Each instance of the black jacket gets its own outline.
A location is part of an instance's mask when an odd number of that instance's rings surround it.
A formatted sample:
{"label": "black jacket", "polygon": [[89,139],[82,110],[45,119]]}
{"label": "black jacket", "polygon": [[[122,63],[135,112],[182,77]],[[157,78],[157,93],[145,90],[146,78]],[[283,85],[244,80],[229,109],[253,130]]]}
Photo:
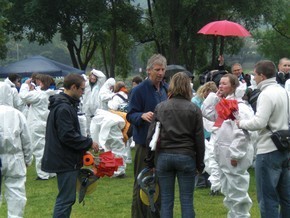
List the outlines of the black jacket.
{"label": "black jacket", "polygon": [[188,155],[192,157],[196,160],[196,166],[200,173],[204,168],[204,162],[203,164],[205,150],[204,137],[203,127],[202,114],[199,108],[194,104],[190,101],[182,97],[177,97],[172,98],[157,105],[154,113],[155,119],[150,125],[147,140],[147,147],[148,147],[153,134],[156,121],[160,121],[161,125],[160,136],[160,141],[157,146],[156,152],[159,153],[163,152],[177,154],[181,154]]}
{"label": "black jacket", "polygon": [[286,74],[282,72],[277,72],[276,75],[276,79],[277,83],[283,86],[284,87],[286,80],[290,79],[289,78],[289,74],[290,76],[289,72],[288,74]]}
{"label": "black jacket", "polygon": [[73,170],[78,169],[82,167],[82,162],[84,153],[91,147],[92,143],[92,139],[85,137],[81,135],[79,123],[77,113],[77,109],[79,101],[69,96],[64,93],[60,93],[49,98],[49,107],[50,112],[47,120],[45,148],[43,157],[42,162],[42,170],[50,173],[57,172],[61,172]]}

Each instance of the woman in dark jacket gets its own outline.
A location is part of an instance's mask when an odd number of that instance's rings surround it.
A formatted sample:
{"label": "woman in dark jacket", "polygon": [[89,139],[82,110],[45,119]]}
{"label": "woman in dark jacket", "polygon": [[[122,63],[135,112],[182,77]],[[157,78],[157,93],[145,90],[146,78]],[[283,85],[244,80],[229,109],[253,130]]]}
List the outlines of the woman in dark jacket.
{"label": "woman in dark jacket", "polygon": [[[180,198],[182,213],[182,217],[195,217],[193,205],[193,196],[196,171],[200,173],[203,171],[204,167],[203,161],[204,157],[204,148],[205,150],[204,139],[202,117],[200,109],[191,102],[192,94],[189,78],[186,74],[181,72],[174,75],[171,80],[168,91],[169,99],[157,105],[154,114],[154,121],[150,124],[147,141],[148,146],[152,137],[157,120],[161,125],[159,140],[156,149],[156,172],[159,181],[161,198],[161,217],[168,218],[173,217],[174,197],[174,191],[176,176],[178,180],[180,193]],[[151,155],[148,159],[150,167],[154,167],[154,161]]]}

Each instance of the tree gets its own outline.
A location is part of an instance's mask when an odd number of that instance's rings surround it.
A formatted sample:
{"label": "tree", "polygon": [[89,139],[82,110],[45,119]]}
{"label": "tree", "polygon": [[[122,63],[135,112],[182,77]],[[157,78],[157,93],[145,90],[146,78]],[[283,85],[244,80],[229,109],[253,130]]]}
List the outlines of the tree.
{"label": "tree", "polygon": [[60,1],[56,0],[13,0],[13,6],[7,15],[10,22],[7,26],[8,33],[12,34],[17,39],[22,39],[25,37],[31,42],[37,41],[40,44],[44,44],[51,41],[57,32],[61,34],[61,40],[65,41],[74,67],[85,70],[88,63],[94,54],[98,44],[102,41],[102,33],[107,26],[107,18],[106,1],[102,0],[64,0]]}
{"label": "tree", "polygon": [[269,24],[267,27],[262,29],[255,34],[257,39],[258,51],[267,58],[277,63],[278,63],[280,58],[289,57],[290,51],[290,46],[289,48],[290,40],[290,28],[289,30],[290,22],[290,10],[289,12],[290,2],[288,1],[278,1],[282,5],[278,8],[271,14],[266,14],[265,19]]}
{"label": "tree", "polygon": [[134,43],[133,37],[135,36],[135,32],[138,32],[141,27],[139,21],[142,13],[141,9],[132,5],[128,1],[110,0],[107,7],[109,16],[108,22],[110,29],[104,32],[105,38],[103,42],[100,46],[102,55],[102,59],[107,73],[108,71],[111,77],[115,77],[115,70],[116,64],[118,69],[117,73],[125,77],[130,69],[128,54]]}
{"label": "tree", "polygon": [[[121,31],[130,35],[137,26],[141,10],[137,9],[130,4],[130,1],[108,0],[64,0],[60,1],[56,0],[13,0],[14,5],[8,15],[11,22],[7,29],[17,39],[21,39],[26,36],[30,42],[36,41],[42,44],[50,42],[57,32],[61,34],[61,40],[65,41],[74,67],[85,70],[89,63],[96,53],[97,47],[102,51],[105,70],[108,76],[115,77],[115,67],[116,63],[120,63],[117,59],[127,55],[117,51],[118,37],[117,33]],[[108,42],[109,38],[112,41]]]}
{"label": "tree", "polygon": [[8,38],[5,32],[4,27],[8,21],[6,17],[3,16],[3,15],[7,9],[8,10],[11,6],[12,5],[8,2],[10,1],[2,0],[0,2],[0,15],[1,13],[0,20],[0,59],[5,59],[7,51],[6,43]]}
{"label": "tree", "polygon": [[[266,15],[274,14],[286,5],[286,0],[277,2],[269,0],[243,1],[237,1],[227,0],[222,2],[217,2],[213,0],[202,1],[200,0],[182,0],[170,1],[162,0],[156,1],[152,0],[148,0],[148,19],[147,26],[148,30],[151,34],[152,41],[155,41],[157,51],[165,55],[170,63],[180,64],[185,66],[190,70],[203,67],[207,62],[207,58],[211,53],[212,63],[217,57],[217,53],[216,48],[219,42],[211,36],[200,36],[197,34],[198,30],[208,23],[215,20],[221,20],[225,19],[235,21],[244,25],[249,30],[254,29],[265,21],[270,21],[272,17],[267,17]],[[241,48],[241,39],[237,38],[227,38],[225,50],[228,54],[233,54],[239,52],[237,48]]]}
{"label": "tree", "polygon": [[276,31],[272,29],[272,30],[267,29],[258,33],[257,34],[257,38],[260,38],[257,41],[258,48],[258,52],[262,54],[266,58],[278,63],[280,58],[287,57],[289,58],[290,50],[290,39],[287,38],[283,36]]}
{"label": "tree", "polygon": [[20,41],[16,41],[10,38],[6,44],[6,46],[8,50],[5,60],[2,61],[3,64],[6,64],[21,60],[32,56],[41,55],[47,57],[47,58],[57,60],[57,61],[68,65],[72,65],[72,64],[65,42],[61,41],[60,38],[60,34],[56,34],[53,39],[51,43],[47,43],[43,45],[40,45],[36,42],[29,42],[29,41],[25,39]]}

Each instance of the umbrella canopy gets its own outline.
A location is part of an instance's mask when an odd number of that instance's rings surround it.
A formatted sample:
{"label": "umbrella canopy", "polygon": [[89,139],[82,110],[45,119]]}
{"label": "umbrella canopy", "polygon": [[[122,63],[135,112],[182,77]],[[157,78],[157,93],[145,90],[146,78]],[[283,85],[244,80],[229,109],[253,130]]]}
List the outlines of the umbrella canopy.
{"label": "umbrella canopy", "polygon": [[61,63],[44,57],[42,56],[34,56],[8,65],[2,68],[0,72],[0,78],[5,78],[11,73],[16,73],[22,76],[23,77],[29,77],[34,73],[39,73],[48,74],[55,77],[60,76],[64,76],[70,73],[75,73],[82,74],[85,72],[82,70],[80,70],[70,66]]}
{"label": "umbrella canopy", "polygon": [[224,43],[224,37],[232,36],[241,37],[247,37],[252,35],[244,28],[244,27],[237,23],[231,21],[225,20],[219,20],[221,21],[217,21],[211,22],[207,24],[198,31],[198,33],[202,34],[209,35],[221,36],[221,42],[220,51],[220,55],[224,54],[223,53]]}
{"label": "umbrella canopy", "polygon": [[194,78],[194,75],[185,68],[183,66],[179,65],[169,65],[166,67],[165,76],[166,82],[169,82],[171,77],[175,74],[179,72],[185,72],[190,78]]}
{"label": "umbrella canopy", "polygon": [[220,20],[222,21],[217,21],[211,22],[206,25],[199,30],[198,33],[209,35],[228,36],[234,36],[247,37],[252,35],[244,28],[244,27],[237,23],[226,20]]}

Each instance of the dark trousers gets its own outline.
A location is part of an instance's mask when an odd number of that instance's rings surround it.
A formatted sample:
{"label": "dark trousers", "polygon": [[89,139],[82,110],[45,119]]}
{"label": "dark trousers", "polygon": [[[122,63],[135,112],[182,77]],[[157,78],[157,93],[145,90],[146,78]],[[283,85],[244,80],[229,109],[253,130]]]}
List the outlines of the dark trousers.
{"label": "dark trousers", "polygon": [[57,173],[57,178],[58,188],[59,192],[55,202],[53,218],[69,218],[71,213],[72,207],[74,204],[76,200],[76,186],[79,170],[76,170],[72,171],[65,172],[59,173]]}
{"label": "dark trousers", "polygon": [[150,207],[142,203],[141,199],[140,198],[140,188],[138,185],[137,179],[138,175],[146,166],[144,160],[147,154],[147,152],[146,147],[136,143],[135,148],[136,150],[134,164],[134,180],[133,195],[131,212],[132,218],[156,218],[160,217],[159,209],[160,207],[160,197],[158,198],[156,203],[155,206],[156,210],[153,214],[153,211],[152,213]]}

